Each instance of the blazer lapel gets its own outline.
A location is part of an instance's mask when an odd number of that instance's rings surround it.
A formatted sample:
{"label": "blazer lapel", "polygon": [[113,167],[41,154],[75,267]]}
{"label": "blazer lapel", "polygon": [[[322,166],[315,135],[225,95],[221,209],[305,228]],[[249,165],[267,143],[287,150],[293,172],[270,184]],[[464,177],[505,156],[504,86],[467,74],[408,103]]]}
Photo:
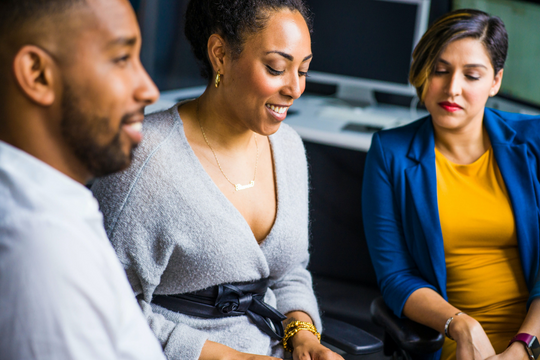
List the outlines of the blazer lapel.
{"label": "blazer lapel", "polygon": [[418,220],[423,232],[423,238],[416,238],[415,241],[422,241],[424,244],[418,244],[419,248],[426,247],[428,251],[436,281],[443,297],[446,299],[446,268],[442,233],[439,216],[437,194],[437,184],[434,145],[434,135],[431,117],[428,117],[424,123],[418,130],[411,144],[407,157],[417,163],[406,169],[405,174],[408,196],[412,197]]}
{"label": "blazer lapel", "polygon": [[525,277],[530,291],[533,287],[538,271],[538,261],[539,247],[538,240],[540,235],[535,191],[532,176],[533,172],[527,158],[527,144],[519,144],[514,141],[516,133],[497,114],[486,108],[484,123],[490,138],[496,160],[508,192],[513,210],[521,262]]}

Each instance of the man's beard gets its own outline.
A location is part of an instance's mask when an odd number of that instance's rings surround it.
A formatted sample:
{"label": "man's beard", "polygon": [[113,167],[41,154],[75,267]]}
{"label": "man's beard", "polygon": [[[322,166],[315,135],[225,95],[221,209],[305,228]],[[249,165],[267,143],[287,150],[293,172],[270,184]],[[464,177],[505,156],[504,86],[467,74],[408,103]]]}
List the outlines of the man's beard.
{"label": "man's beard", "polygon": [[[62,109],[61,132],[63,137],[66,142],[72,149],[75,155],[92,175],[96,177],[104,176],[125,169],[130,165],[136,145],[134,144],[128,156],[123,152],[121,140],[120,141],[121,131],[120,126],[114,138],[107,145],[102,145],[98,144],[98,138],[110,131],[110,118],[90,114],[86,114],[80,110],[79,105],[80,101],[73,90],[65,80],[64,82],[64,92],[62,102]],[[133,114],[126,114],[122,119],[121,125]]]}

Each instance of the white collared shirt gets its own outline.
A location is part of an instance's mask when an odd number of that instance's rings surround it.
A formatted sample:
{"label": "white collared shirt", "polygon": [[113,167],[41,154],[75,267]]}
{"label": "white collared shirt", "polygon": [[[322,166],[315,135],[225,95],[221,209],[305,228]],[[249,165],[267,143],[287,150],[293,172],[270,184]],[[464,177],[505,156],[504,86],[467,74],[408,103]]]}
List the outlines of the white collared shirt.
{"label": "white collared shirt", "polygon": [[165,359],[160,346],[149,327],[137,303],[122,267],[103,229],[103,219],[92,193],[82,185],[28,154],[0,141],[0,360],[49,359],[53,360],[74,359],[104,360],[113,359]]}

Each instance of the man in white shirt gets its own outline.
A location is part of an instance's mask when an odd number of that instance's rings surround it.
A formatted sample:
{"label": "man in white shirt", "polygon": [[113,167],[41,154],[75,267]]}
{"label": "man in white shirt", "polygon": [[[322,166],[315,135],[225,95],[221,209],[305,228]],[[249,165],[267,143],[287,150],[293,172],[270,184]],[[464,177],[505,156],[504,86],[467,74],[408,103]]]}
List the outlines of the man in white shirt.
{"label": "man in white shirt", "polygon": [[97,203],[84,185],[90,178],[121,170],[129,165],[133,148],[140,142],[144,107],[157,99],[159,93],[139,61],[140,35],[135,16],[127,0],[0,0],[0,360],[63,359],[165,359],[161,348],[143,317],[120,264],[106,236]]}

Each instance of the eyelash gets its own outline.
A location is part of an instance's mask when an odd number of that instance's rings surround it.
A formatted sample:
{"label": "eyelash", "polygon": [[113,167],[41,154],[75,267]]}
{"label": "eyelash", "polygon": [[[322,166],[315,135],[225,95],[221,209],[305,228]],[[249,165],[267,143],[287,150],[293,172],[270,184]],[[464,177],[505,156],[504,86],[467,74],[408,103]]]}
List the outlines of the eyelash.
{"label": "eyelash", "polygon": [[125,55],[121,57],[115,59],[114,62],[118,64],[124,63],[128,61],[130,57],[130,55]]}
{"label": "eyelash", "polygon": [[[277,76],[281,75],[286,71],[279,71],[274,69],[267,65],[267,69],[272,75]],[[299,75],[305,77],[309,77],[308,73],[306,72],[300,72],[299,70]]]}
{"label": "eyelash", "polygon": [[[447,74],[449,73],[446,71],[434,71],[435,76],[436,75],[440,75]],[[476,77],[468,75],[466,75],[467,78],[471,80],[475,81],[480,79],[480,77]]]}
{"label": "eyelash", "polygon": [[285,72],[284,71],[280,71],[276,70],[271,67],[267,65],[268,66],[266,66],[268,70],[271,74],[276,76],[281,75]]}

